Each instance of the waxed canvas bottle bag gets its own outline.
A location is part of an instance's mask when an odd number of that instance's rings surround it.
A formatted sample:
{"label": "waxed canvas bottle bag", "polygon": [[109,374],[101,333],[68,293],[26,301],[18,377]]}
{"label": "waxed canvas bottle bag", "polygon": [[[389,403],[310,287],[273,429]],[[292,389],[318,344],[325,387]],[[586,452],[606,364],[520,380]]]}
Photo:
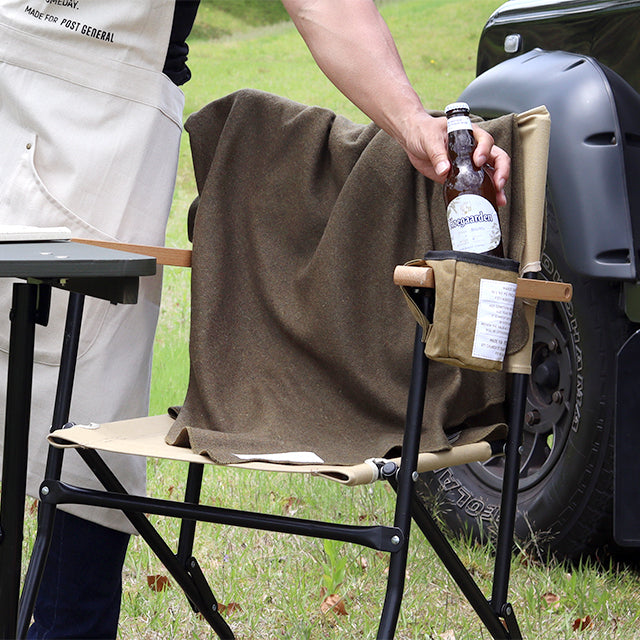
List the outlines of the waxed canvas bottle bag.
{"label": "waxed canvas bottle bag", "polygon": [[414,304],[410,303],[413,314],[425,330],[425,353],[431,359],[460,367],[483,371],[501,371],[505,354],[515,299],[516,287],[519,264],[513,260],[473,253],[449,251],[432,251],[425,255],[426,264],[434,270],[435,288],[435,299],[433,322],[429,322]]}

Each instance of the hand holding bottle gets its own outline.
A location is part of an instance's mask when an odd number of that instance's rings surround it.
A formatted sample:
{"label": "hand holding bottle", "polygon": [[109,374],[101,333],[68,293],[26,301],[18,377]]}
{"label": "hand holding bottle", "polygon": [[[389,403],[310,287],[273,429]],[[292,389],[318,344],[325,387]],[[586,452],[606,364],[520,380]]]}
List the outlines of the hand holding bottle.
{"label": "hand holding bottle", "polygon": [[[407,126],[403,145],[412,163],[416,169],[432,180],[443,183],[450,171],[450,162],[447,151],[447,118],[434,118],[424,111],[420,117]],[[476,166],[484,166],[488,169],[496,190],[496,205],[501,206],[506,205],[506,197],[504,193],[504,186],[509,176],[510,168],[510,159],[507,153],[495,144],[492,135],[472,123],[472,132],[477,144],[473,154],[473,161]]]}

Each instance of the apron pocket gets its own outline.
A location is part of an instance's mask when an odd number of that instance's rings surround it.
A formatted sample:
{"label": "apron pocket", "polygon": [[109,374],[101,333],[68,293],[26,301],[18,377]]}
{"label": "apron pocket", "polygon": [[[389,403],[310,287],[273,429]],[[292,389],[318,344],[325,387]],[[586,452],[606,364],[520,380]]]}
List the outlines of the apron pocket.
{"label": "apron pocket", "polygon": [[[36,148],[37,139],[34,134],[29,140],[25,140],[25,148],[15,169],[0,191],[0,224],[21,224],[37,226],[64,226],[70,228],[72,236],[108,240],[114,239],[79,217],[56,199],[47,188],[44,181],[37,171],[33,160]],[[35,362],[52,365],[59,365],[68,294],[54,289],[53,294],[49,324],[46,330],[38,330],[36,334]],[[100,332],[109,306],[109,302],[86,298],[78,357],[82,357],[88,350]],[[0,299],[5,313],[0,314],[0,351],[8,352],[10,326],[8,314],[14,280],[0,279]]]}

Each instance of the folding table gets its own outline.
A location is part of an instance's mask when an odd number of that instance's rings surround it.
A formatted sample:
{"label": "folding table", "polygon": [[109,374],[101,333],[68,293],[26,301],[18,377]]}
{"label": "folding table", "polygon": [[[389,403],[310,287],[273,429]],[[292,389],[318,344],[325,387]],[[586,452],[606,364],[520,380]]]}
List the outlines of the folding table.
{"label": "folding table", "polygon": [[52,425],[62,426],[68,419],[76,354],[72,347],[79,335],[85,294],[114,303],[133,304],[137,302],[139,277],[156,274],[156,260],[151,257],[66,241],[0,243],[0,277],[18,278],[25,281],[14,283],[11,311],[11,328],[7,385],[6,413],[0,511],[0,639],[16,638],[19,601],[24,512],[35,332],[36,325],[47,325],[52,287],[68,290],[70,294],[59,381]]}

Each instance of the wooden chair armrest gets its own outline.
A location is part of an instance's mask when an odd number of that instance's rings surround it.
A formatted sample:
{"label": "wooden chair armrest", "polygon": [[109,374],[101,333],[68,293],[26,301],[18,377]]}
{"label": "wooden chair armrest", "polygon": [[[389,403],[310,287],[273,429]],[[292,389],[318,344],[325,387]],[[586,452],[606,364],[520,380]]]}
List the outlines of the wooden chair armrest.
{"label": "wooden chair armrest", "polygon": [[72,242],[80,243],[144,255],[156,258],[157,263],[161,265],[170,266],[190,267],[192,251],[187,249],[131,244],[127,243],[103,241],[90,239],[72,238]]}
{"label": "wooden chair armrest", "polygon": [[[572,285],[567,283],[533,279],[518,278],[516,296],[522,298],[563,302],[569,302],[572,297]],[[394,284],[401,286],[434,288],[433,268],[426,266],[401,266],[396,267],[394,274]]]}
{"label": "wooden chair armrest", "polygon": [[[81,243],[154,257],[160,265],[172,266],[191,267],[192,250],[184,249],[104,241],[90,239],[72,238],[73,242]],[[569,302],[572,297],[572,285],[567,283],[532,279],[518,278],[516,296],[523,298],[564,302]],[[433,270],[428,266],[407,266],[399,265],[394,272],[394,283],[401,286],[434,288]]]}

